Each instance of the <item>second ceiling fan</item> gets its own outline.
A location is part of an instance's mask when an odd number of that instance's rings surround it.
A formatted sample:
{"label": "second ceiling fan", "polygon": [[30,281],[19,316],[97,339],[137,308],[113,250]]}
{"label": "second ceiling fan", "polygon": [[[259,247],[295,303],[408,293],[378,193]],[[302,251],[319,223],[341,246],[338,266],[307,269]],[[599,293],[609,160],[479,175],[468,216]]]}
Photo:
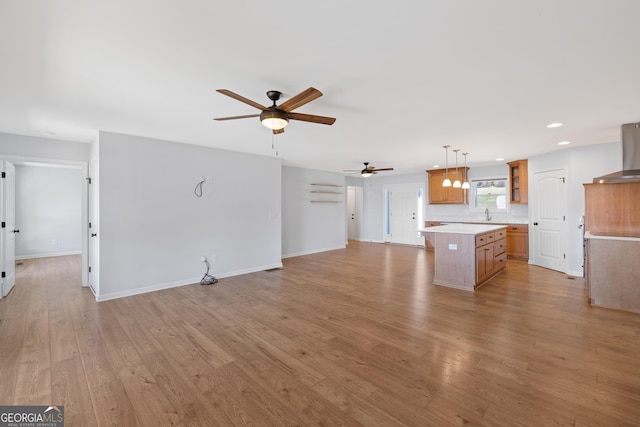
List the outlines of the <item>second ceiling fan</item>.
{"label": "second ceiling fan", "polygon": [[322,96],[322,92],[312,87],[298,94],[279,105],[275,105],[282,95],[281,92],[273,90],[267,92],[267,96],[273,103],[270,107],[266,107],[256,102],[241,96],[227,89],[217,89],[218,92],[259,109],[261,113],[257,114],[237,116],[214,118],[214,120],[220,121],[246,118],[259,117],[262,124],[272,130],[273,134],[284,133],[284,127],[288,124],[289,120],[295,120],[330,125],[334,123],[336,119],[329,117],[298,113],[293,112],[293,110],[309,102]]}
{"label": "second ceiling fan", "polygon": [[345,170],[345,172],[359,172],[362,177],[368,177],[381,171],[391,171],[395,169],[391,168],[376,168],[373,166],[369,166],[369,162],[364,162],[364,166],[366,166],[361,171],[355,170]]}

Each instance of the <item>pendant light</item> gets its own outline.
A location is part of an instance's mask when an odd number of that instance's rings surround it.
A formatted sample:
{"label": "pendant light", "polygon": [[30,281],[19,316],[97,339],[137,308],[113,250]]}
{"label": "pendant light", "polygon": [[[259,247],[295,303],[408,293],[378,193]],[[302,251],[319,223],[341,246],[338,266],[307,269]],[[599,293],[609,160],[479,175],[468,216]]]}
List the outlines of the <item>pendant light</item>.
{"label": "pendant light", "polygon": [[458,155],[459,149],[454,149],[456,161],[455,164],[456,164],[455,169],[456,178],[453,184],[453,187],[456,188],[461,188],[461,183],[458,178],[458,164],[457,166]]}
{"label": "pendant light", "polygon": [[466,156],[470,153],[463,153],[464,159],[464,181],[462,184],[461,188],[464,189],[469,189],[470,187],[470,185],[467,179],[467,167]]}
{"label": "pendant light", "polygon": [[443,148],[445,148],[446,164],[445,162],[446,169],[445,178],[442,184],[443,187],[449,187],[452,185],[450,180],[448,177],[448,147],[449,149],[450,145],[444,145]]}

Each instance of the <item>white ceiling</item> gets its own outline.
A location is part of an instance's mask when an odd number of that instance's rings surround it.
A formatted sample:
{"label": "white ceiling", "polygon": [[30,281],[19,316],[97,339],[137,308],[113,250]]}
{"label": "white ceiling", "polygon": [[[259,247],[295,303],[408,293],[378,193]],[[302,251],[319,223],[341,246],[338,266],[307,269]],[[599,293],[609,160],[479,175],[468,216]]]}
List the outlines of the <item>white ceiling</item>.
{"label": "white ceiling", "polygon": [[[256,118],[218,122],[213,117],[253,114],[260,111],[214,91],[223,87],[267,106],[266,90],[281,90],[288,98],[313,85],[325,95],[295,111],[338,118],[333,126],[292,121],[277,141],[279,155],[286,164],[328,170],[357,169],[366,160],[378,167],[395,167],[395,173],[417,172],[444,163],[444,143],[468,153],[469,166],[491,164],[499,157],[507,161],[565,148],[556,144],[567,139],[573,146],[619,141],[619,125],[640,120],[640,0],[482,0],[362,1],[327,0],[316,3],[294,0],[265,1],[165,0],[0,0],[0,132],[37,136],[53,131],[53,138],[90,142],[98,129],[273,156],[272,135]],[[547,123],[561,121],[565,126],[547,130]],[[456,160],[450,152],[449,166]]]}

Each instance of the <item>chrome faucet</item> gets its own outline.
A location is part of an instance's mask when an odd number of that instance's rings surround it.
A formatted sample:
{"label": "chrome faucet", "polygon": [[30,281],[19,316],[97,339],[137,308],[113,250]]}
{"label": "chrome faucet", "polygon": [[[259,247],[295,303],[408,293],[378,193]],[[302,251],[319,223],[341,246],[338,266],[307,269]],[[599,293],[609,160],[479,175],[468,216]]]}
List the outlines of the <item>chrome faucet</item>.
{"label": "chrome faucet", "polygon": [[487,208],[485,208],[486,221],[490,221],[492,218],[489,214],[489,209]]}

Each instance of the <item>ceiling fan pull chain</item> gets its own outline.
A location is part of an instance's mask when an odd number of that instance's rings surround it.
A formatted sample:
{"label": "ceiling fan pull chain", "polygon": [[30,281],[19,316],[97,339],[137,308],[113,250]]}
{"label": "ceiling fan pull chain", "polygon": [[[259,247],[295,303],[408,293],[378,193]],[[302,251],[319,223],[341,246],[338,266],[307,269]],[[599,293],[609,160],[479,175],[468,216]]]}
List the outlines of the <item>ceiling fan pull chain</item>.
{"label": "ceiling fan pull chain", "polygon": [[275,148],[276,156],[278,156],[278,139],[276,134],[272,134],[272,150],[274,150]]}

